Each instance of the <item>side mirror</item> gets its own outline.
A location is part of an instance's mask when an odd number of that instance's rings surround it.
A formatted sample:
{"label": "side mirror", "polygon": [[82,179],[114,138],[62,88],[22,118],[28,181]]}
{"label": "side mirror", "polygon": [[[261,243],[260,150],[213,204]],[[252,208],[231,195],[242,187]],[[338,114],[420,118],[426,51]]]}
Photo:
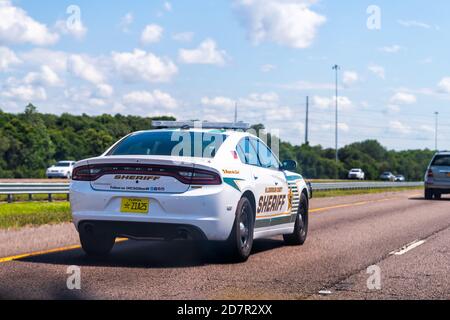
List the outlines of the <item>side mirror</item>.
{"label": "side mirror", "polygon": [[292,160],[286,160],[282,162],[282,170],[287,171],[293,171],[297,169],[298,165],[296,161]]}

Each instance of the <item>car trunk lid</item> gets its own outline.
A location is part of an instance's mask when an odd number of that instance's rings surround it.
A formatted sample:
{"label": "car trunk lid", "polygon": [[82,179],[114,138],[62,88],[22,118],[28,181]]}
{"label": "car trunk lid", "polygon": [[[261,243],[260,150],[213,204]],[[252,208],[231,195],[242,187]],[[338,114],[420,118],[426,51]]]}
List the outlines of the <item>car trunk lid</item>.
{"label": "car trunk lid", "polygon": [[119,157],[108,157],[90,160],[88,161],[88,165],[91,170],[98,172],[99,176],[95,181],[91,181],[91,185],[94,190],[133,193],[183,193],[189,190],[190,186],[190,182],[189,178],[193,173],[195,165],[194,161],[182,158],[164,157],[130,157],[123,156]]}

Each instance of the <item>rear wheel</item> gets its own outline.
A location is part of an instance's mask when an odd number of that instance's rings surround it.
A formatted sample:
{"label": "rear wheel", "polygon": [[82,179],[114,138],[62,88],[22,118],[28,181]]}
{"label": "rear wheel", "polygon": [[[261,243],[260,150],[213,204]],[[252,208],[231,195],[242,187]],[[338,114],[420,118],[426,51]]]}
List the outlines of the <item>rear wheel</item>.
{"label": "rear wheel", "polygon": [[425,189],[425,199],[428,200],[432,200],[433,198],[433,190],[429,189]]}
{"label": "rear wheel", "polygon": [[229,251],[230,258],[235,262],[243,262],[247,261],[251,253],[253,245],[255,215],[255,213],[250,201],[245,197],[240,200],[237,207],[235,223],[230,237],[227,242],[227,248]]}
{"label": "rear wheel", "polygon": [[288,235],[284,235],[284,240],[287,245],[302,245],[306,242],[308,231],[308,221],[309,217],[308,215],[309,209],[308,198],[303,192],[300,199],[299,210],[296,219],[294,231],[293,233]]}
{"label": "rear wheel", "polygon": [[100,232],[95,230],[92,226],[88,225],[81,225],[79,232],[81,245],[83,249],[88,256],[95,257],[103,257],[108,255],[111,251],[115,243],[116,237],[110,233],[106,232]]}

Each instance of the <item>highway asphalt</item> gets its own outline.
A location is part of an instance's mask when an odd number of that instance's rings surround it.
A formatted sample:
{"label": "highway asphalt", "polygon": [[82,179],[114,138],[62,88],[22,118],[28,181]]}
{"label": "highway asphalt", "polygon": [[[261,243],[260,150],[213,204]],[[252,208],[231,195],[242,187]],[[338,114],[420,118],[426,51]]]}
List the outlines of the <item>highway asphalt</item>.
{"label": "highway asphalt", "polygon": [[[202,255],[186,243],[159,243],[126,241],[117,244],[110,257],[102,260],[91,260],[77,247],[78,241],[73,227],[69,224],[26,229],[18,231],[0,231],[0,298],[25,299],[235,299],[450,299],[450,198],[439,201],[425,201],[420,191],[400,192],[313,200],[311,205],[310,232],[307,243],[302,247],[286,247],[280,238],[256,241],[253,255],[246,264],[228,264],[217,254]],[[68,290],[67,285],[67,268],[74,265],[81,269],[81,290]],[[380,289],[368,288],[367,281],[371,275],[367,273],[368,267],[376,265],[380,273]]]}

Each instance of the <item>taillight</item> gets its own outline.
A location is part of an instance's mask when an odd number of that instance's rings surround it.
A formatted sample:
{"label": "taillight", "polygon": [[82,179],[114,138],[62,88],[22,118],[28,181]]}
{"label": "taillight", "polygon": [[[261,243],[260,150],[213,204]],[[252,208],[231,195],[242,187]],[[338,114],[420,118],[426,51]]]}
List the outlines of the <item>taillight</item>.
{"label": "taillight", "polygon": [[194,169],[191,179],[191,183],[189,184],[196,185],[218,185],[222,184],[222,181],[220,175],[214,172],[208,171],[206,170]]}
{"label": "taillight", "polygon": [[77,181],[94,181],[99,178],[99,176],[102,170],[99,168],[92,167],[88,166],[80,166],[82,167],[75,168],[73,171],[72,176],[72,180]]}
{"label": "taillight", "polygon": [[115,164],[101,165],[91,165],[81,166],[73,170],[72,176],[72,180],[77,181],[94,181],[105,175],[118,174],[168,176],[172,177],[187,185],[218,185],[222,184],[221,176],[218,173],[206,170],[188,168],[188,167],[163,166],[151,165],[137,165]]}
{"label": "taillight", "polygon": [[434,174],[432,170],[430,169],[429,168],[427,175],[428,178],[433,178],[434,176]]}

